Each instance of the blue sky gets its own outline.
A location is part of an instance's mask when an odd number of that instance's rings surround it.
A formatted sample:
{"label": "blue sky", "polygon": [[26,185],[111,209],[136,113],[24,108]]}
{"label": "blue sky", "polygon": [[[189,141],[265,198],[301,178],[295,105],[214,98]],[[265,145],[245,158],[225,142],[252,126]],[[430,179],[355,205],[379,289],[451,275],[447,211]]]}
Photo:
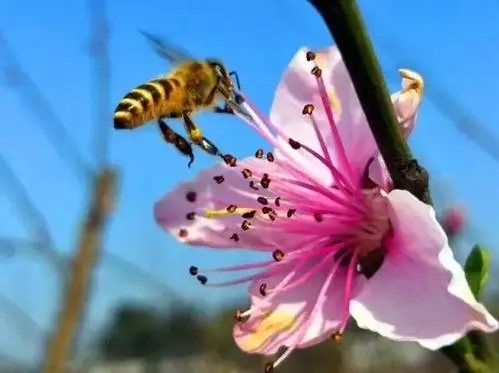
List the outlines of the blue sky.
{"label": "blue sky", "polygon": [[[302,45],[317,48],[332,42],[317,13],[303,0],[257,0],[250,2],[192,0],[172,3],[156,0],[127,4],[117,0],[107,0],[111,29],[111,103],[108,123],[99,123],[100,131],[112,131],[112,111],[116,102],[131,88],[164,72],[167,65],[152,52],[139,33],[138,28],[162,33],[201,57],[218,56],[240,74],[244,91],[264,110],[269,109],[275,85],[293,53]],[[375,44],[391,90],[399,89],[398,67],[416,68],[425,78],[428,92],[432,92],[432,80],[456,97],[494,132],[499,119],[496,90],[498,85],[499,2],[483,0],[479,6],[465,0],[453,0],[406,2],[391,0],[359,1]],[[197,171],[213,163],[213,159],[199,154],[193,168],[189,170],[184,159],[160,141],[155,127],[151,126],[132,132],[111,133],[110,153],[112,164],[118,165],[121,175],[118,205],[105,240],[105,250],[123,256],[179,291],[184,297],[196,299],[199,305],[212,307],[242,292],[242,288],[205,290],[187,275],[188,265],[201,263],[209,267],[254,259],[255,255],[233,252],[222,256],[220,252],[181,247],[156,227],[152,214],[152,204],[177,182],[193,177]],[[88,54],[89,19],[85,2],[17,0],[0,4],[0,28],[24,68],[44,93],[89,162],[93,162],[93,141],[96,129],[92,85],[92,62]],[[73,249],[87,191],[59,156],[40,128],[45,123],[29,115],[25,100],[0,80],[0,110],[3,124],[0,149],[29,190],[38,207],[44,212],[59,250],[66,253]],[[475,223],[485,235],[484,242],[497,242],[495,213],[499,207],[497,196],[499,169],[495,163],[455,129],[452,123],[425,98],[416,131],[411,139],[414,153],[431,172],[435,182],[444,179],[452,186],[452,193],[442,196],[446,202],[457,198],[468,208]],[[30,253],[1,263],[0,291],[28,311],[38,324],[48,329],[54,319],[57,279],[40,257]],[[170,301],[159,288],[148,287],[142,280],[104,261],[98,276],[88,319],[98,326],[111,304],[121,299],[155,299],[166,304]],[[221,147],[241,155],[251,154],[264,143],[248,128],[232,118],[207,114],[197,118],[205,133]],[[13,314],[0,317],[0,349],[17,356],[22,352],[21,341],[33,340],[33,356],[39,353],[40,337],[26,322],[18,323]],[[0,183],[0,236],[28,237],[22,218]],[[7,333],[15,338],[4,338]]]}

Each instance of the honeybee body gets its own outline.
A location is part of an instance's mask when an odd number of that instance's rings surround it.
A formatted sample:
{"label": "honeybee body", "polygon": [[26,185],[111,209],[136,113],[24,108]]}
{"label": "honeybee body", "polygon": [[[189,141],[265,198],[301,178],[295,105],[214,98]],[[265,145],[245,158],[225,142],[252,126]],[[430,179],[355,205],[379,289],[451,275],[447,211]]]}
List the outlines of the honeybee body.
{"label": "honeybee body", "polygon": [[116,108],[114,115],[114,128],[119,129],[132,129],[143,125],[150,121],[166,118],[179,118],[186,114],[191,114],[200,110],[214,108],[218,100],[224,98],[216,89],[218,83],[216,70],[206,61],[187,61],[179,64],[166,76],[151,80],[144,84],[138,86],[125,95]]}
{"label": "honeybee body", "polygon": [[[174,64],[173,69],[166,75],[138,86],[125,95],[118,104],[114,112],[114,128],[118,130],[138,128],[150,121],[156,121],[163,138],[167,143],[172,144],[182,153],[190,158],[189,167],[194,160],[192,145],[196,145],[211,155],[225,157],[212,142],[203,136],[201,131],[190,117],[200,110],[210,109],[217,113],[233,114],[237,112],[244,115],[239,105],[240,97],[235,94],[234,89],[233,75],[239,90],[239,81],[235,71],[229,72],[223,63],[216,59],[199,59],[191,57],[189,53],[171,45],[164,39],[156,35],[142,32],[160,56]],[[187,139],[176,132],[165,122],[167,118],[178,118],[182,120],[189,139]],[[222,100],[226,103],[223,107],[219,107],[217,103]]]}

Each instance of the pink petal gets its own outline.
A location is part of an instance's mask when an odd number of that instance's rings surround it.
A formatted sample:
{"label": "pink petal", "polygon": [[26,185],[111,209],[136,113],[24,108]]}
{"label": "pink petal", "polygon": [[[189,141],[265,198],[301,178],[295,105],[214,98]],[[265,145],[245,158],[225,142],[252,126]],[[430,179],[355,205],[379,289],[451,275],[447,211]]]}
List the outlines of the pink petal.
{"label": "pink petal", "polygon": [[[252,220],[252,228],[246,231],[241,230],[241,225],[244,220],[240,215],[229,215],[224,217],[212,218],[203,217],[206,209],[226,210],[229,205],[235,205],[241,208],[261,209],[262,205],[256,201],[260,195],[273,201],[275,197],[269,189],[260,188],[256,192],[248,186],[249,180],[244,179],[242,175],[242,169],[258,170],[260,174],[266,172],[271,175],[278,172],[278,165],[254,158],[250,158],[238,161],[238,167],[231,167],[221,164],[212,167],[199,173],[194,180],[178,184],[176,188],[168,193],[156,203],[154,211],[156,221],[164,229],[180,241],[193,245],[208,246],[214,248],[231,248],[242,247],[257,250],[270,251],[283,246],[294,247],[296,243],[296,237],[291,234],[280,234],[272,229],[273,225],[267,220],[263,221],[257,219]],[[186,197],[188,192],[194,192],[196,196],[195,201],[189,202]],[[213,178],[222,175],[226,181],[218,185]],[[187,215],[193,212],[197,213],[194,220],[188,220]],[[239,238],[238,242],[229,238],[236,232]],[[187,232],[187,236],[180,234],[181,230]]]}
{"label": "pink petal", "polygon": [[[326,156],[322,150],[309,117],[302,114],[303,107],[307,104],[313,104],[315,108],[314,115],[322,135],[329,149],[334,149],[330,125],[327,119],[320,100],[316,81],[311,72],[313,63],[306,60],[306,53],[309,48],[301,48],[294,56],[284,74],[277,88],[271,110],[270,119],[277,126],[288,136],[307,145],[321,155]],[[368,161],[377,154],[377,147],[356,94],[351,80],[338,49],[334,47],[329,47],[318,51],[316,61],[323,71],[323,76],[326,86],[339,104],[339,108],[333,108],[337,127],[348,157],[356,175],[360,178],[363,174]],[[392,97],[395,111],[400,119],[406,120],[401,126],[408,135],[413,128],[417,110],[419,106],[420,97],[414,97],[414,91],[404,92],[397,92]],[[315,178],[323,179],[329,174],[326,167],[313,157],[306,157],[305,166]],[[376,178],[380,178],[382,174],[378,172]],[[323,180],[328,184],[332,180]],[[336,158],[333,152],[330,157]],[[375,166],[371,167],[383,167],[384,165]],[[341,166],[336,162],[337,167]]]}
{"label": "pink petal", "polygon": [[426,348],[434,350],[454,342],[470,330],[477,329],[487,332],[492,332],[498,329],[498,323],[483,306],[475,300],[467,284],[463,270],[454,258],[445,234],[436,219],[434,210],[429,206],[422,203],[406,191],[395,190],[388,194],[393,234],[386,247],[389,251],[381,268],[376,275],[366,282],[363,288],[352,302],[350,310],[360,327],[371,330],[391,339],[402,341],[416,341]]}
{"label": "pink petal", "polygon": [[[333,263],[331,263],[321,271],[317,271],[305,282],[287,291],[279,292],[269,300],[267,300],[271,295],[271,289],[278,285],[289,274],[292,283],[307,275],[307,271],[316,263],[308,263],[305,268],[292,268],[296,263],[287,264],[279,263],[283,270],[270,278],[254,283],[250,290],[252,298],[252,313],[248,320],[234,325],[233,334],[236,343],[241,350],[250,353],[258,353],[268,355],[275,354],[281,346],[304,348],[317,344],[329,338],[341,322],[342,312],[343,290],[345,282],[345,274],[339,271],[327,289],[326,296],[318,305],[318,296]],[[259,291],[262,281],[267,285],[267,294],[264,298]]]}

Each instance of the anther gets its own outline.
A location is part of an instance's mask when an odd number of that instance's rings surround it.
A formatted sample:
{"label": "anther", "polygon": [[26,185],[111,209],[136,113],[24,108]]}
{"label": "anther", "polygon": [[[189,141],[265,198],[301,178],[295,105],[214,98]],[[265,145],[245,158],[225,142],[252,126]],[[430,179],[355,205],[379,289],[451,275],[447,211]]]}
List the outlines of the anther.
{"label": "anther", "polygon": [[234,319],[238,322],[242,322],[243,320],[242,312],[240,310],[236,310],[234,313]]}
{"label": "anther", "polygon": [[293,149],[297,150],[301,148],[301,144],[298,142],[290,138],[288,142],[289,142],[289,144]]}
{"label": "anther", "polygon": [[199,282],[203,285],[205,285],[207,283],[208,279],[206,276],[202,275],[197,275],[196,277]]}
{"label": "anther", "polygon": [[249,220],[244,220],[242,224],[241,223],[241,228],[242,230],[247,231],[251,226],[251,222],[247,221]]}
{"label": "anther", "polygon": [[225,154],[223,157],[224,162],[231,167],[235,167],[237,162],[237,159],[233,156],[229,154]]}
{"label": "anther", "polygon": [[277,197],[275,200],[274,204],[278,207],[280,206],[280,197]]}
{"label": "anther", "polygon": [[260,182],[261,186],[265,189],[267,189],[269,186],[271,181],[268,174],[264,174]]}
{"label": "anther", "polygon": [[270,215],[268,215],[271,221],[275,221],[277,217],[277,212],[276,214],[275,210],[273,210],[268,214]]}
{"label": "anther", "polygon": [[236,241],[234,242],[238,242],[239,240],[239,235],[238,237],[237,233],[233,233],[230,238],[230,239]]}
{"label": "anther", "polygon": [[255,154],[255,157],[259,159],[262,159],[263,157],[264,152],[263,149],[258,149]]}
{"label": "anther", "polygon": [[229,205],[226,210],[230,213],[234,213],[236,211],[237,207],[236,205]]}
{"label": "anther", "polygon": [[272,210],[272,208],[267,206],[266,206],[262,208],[262,212],[263,214],[267,214],[271,212]]}
{"label": "anther", "polygon": [[243,169],[242,174],[245,179],[247,179],[252,176],[252,174],[251,170],[247,169]]}
{"label": "anther", "polygon": [[314,109],[315,108],[313,104],[306,104],[303,109],[302,112],[303,115],[311,115],[313,113]]}
{"label": "anther", "polygon": [[272,152],[268,152],[266,155],[266,157],[267,161],[272,162],[274,162],[275,159],[273,154]]}
{"label": "anther", "polygon": [[314,214],[314,219],[318,222],[322,222],[323,220],[323,216],[321,214],[317,213]]}
{"label": "anther", "polygon": [[293,216],[296,211],[296,209],[289,209],[287,213],[287,217],[290,218]]}
{"label": "anther", "polygon": [[253,180],[252,179],[249,183],[250,188],[257,191],[260,189],[255,185],[255,181]]}
{"label": "anther", "polygon": [[264,373],[272,373],[274,370],[274,363],[272,362],[267,362],[265,365],[264,369]]}
{"label": "anther", "polygon": [[343,338],[343,333],[339,331],[338,331],[334,333],[333,333],[332,337],[331,337],[334,342],[340,342]]}
{"label": "anther", "polygon": [[188,236],[188,231],[185,229],[180,229],[178,234],[180,238],[184,238]]}
{"label": "anther", "polygon": [[282,261],[282,260],[284,257],[284,252],[280,250],[275,250],[272,252],[272,256],[275,261],[278,262]]}
{"label": "anther", "polygon": [[259,197],[258,196],[257,201],[260,203],[264,205],[267,205],[268,204],[268,200],[264,197]]}
{"label": "anther", "polygon": [[306,57],[307,61],[312,61],[316,58],[316,54],[311,51],[309,51],[306,53]]}
{"label": "anther", "polygon": [[189,220],[194,220],[195,218],[195,214],[196,216],[195,212],[190,212],[186,214],[186,219]]}
{"label": "anther", "polygon": [[186,193],[186,200],[191,203],[194,203],[196,201],[197,197],[197,196],[196,192],[192,191],[190,191]]}
{"label": "anther", "polygon": [[225,179],[224,178],[222,175],[217,176],[213,177],[213,178],[217,184],[219,184],[223,183]]}
{"label": "anther", "polygon": [[257,211],[256,210],[252,210],[252,211],[247,212],[241,215],[242,217],[246,219],[250,219],[254,218],[255,215]]}
{"label": "anther", "polygon": [[266,283],[262,283],[259,288],[259,291],[262,296],[266,296],[266,291],[267,285]]}
{"label": "anther", "polygon": [[194,266],[190,266],[189,271],[189,272],[191,276],[195,276],[198,275],[198,267]]}
{"label": "anther", "polygon": [[315,66],[311,71],[312,75],[313,75],[318,78],[320,78],[322,74],[322,69],[321,69],[317,66]]}

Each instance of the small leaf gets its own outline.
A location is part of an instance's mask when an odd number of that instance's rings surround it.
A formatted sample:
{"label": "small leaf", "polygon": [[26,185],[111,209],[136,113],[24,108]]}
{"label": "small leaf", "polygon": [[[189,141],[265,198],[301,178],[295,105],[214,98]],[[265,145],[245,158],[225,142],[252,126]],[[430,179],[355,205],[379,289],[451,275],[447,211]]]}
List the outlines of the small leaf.
{"label": "small leaf", "polygon": [[465,263],[464,268],[465,273],[468,284],[473,294],[478,301],[487,282],[489,277],[490,261],[490,256],[487,249],[479,245],[475,245],[468,256]]}

